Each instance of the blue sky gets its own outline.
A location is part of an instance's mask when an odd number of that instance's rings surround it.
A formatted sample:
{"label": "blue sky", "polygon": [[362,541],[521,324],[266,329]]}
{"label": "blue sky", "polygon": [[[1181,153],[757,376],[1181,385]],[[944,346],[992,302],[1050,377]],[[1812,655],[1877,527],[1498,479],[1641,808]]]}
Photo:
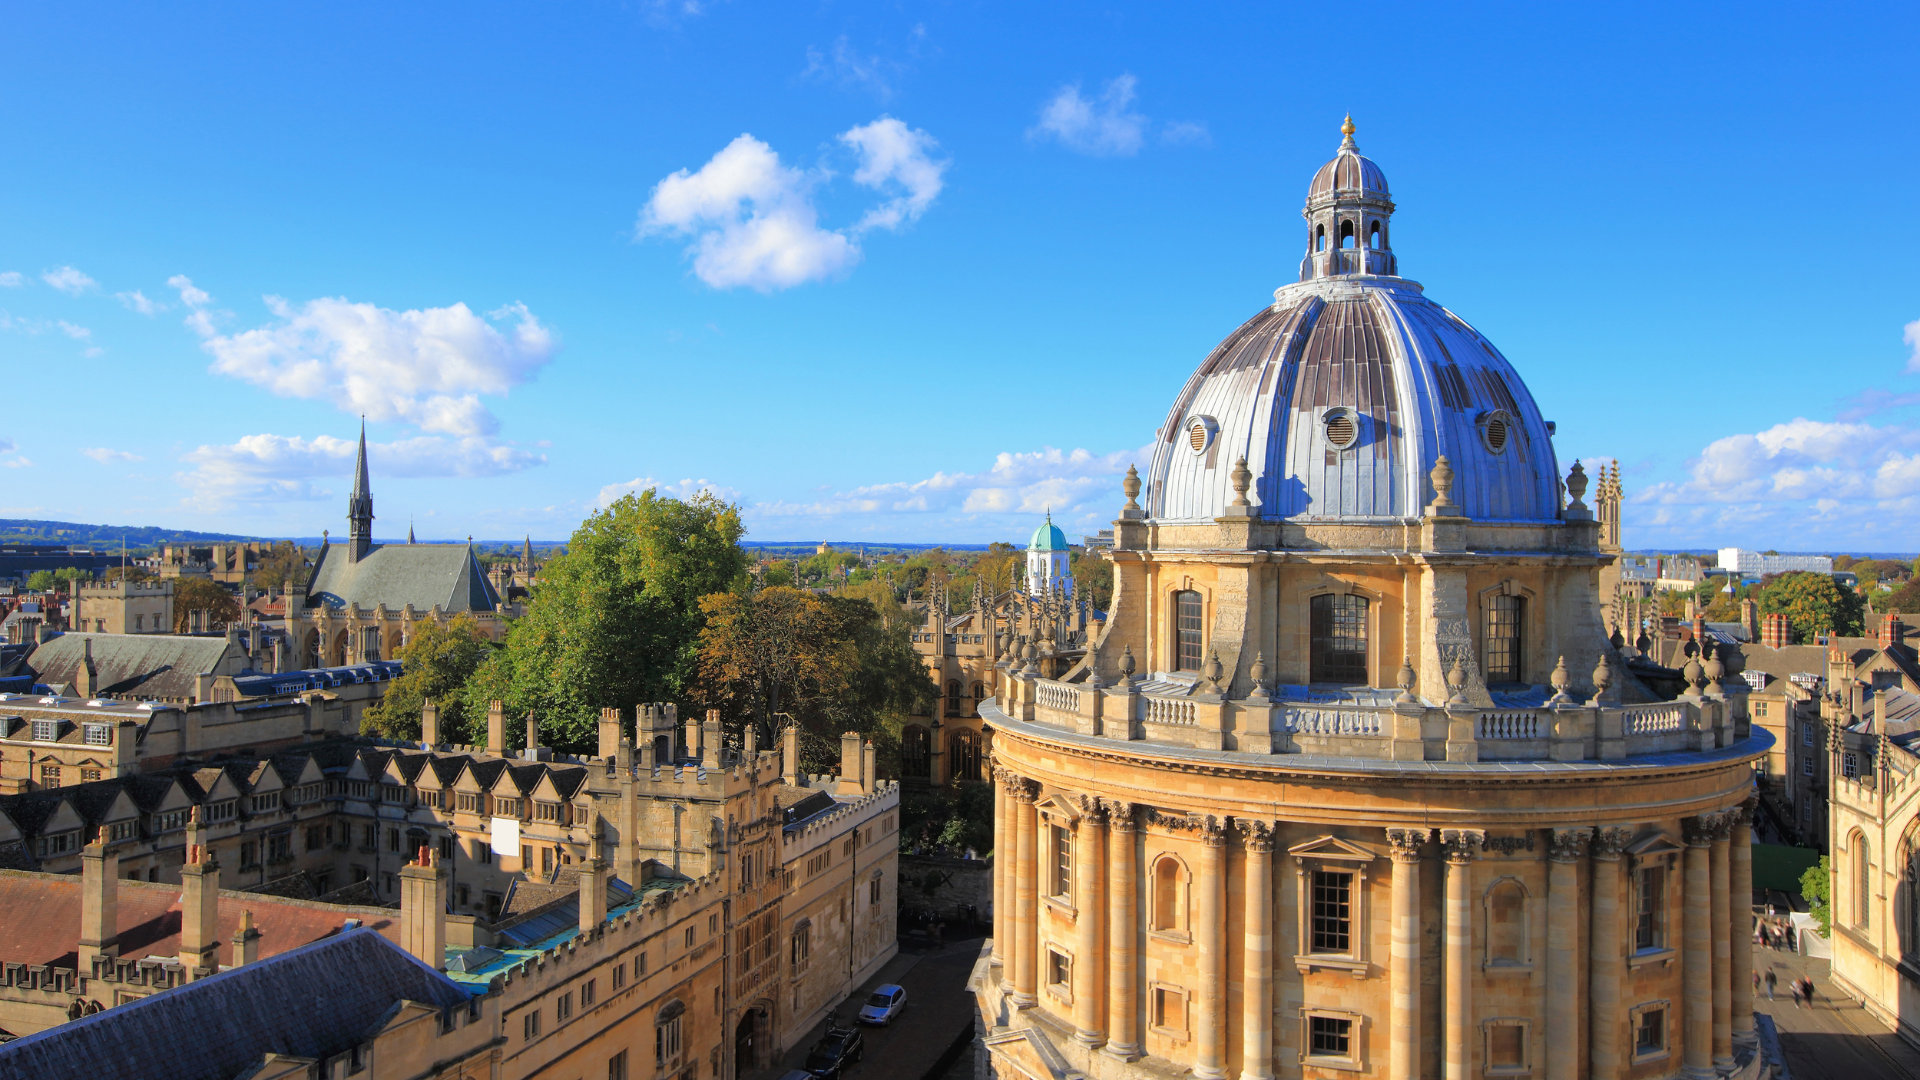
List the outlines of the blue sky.
{"label": "blue sky", "polygon": [[0,515],[293,535],[341,528],[357,415],[369,416],[379,535],[564,537],[594,507],[633,485],[716,489],[742,504],[753,538],[977,542],[1026,536],[1044,506],[1073,533],[1113,518],[1125,472],[1204,353],[1298,274],[1299,207],[1348,110],[1396,193],[1395,246],[1403,272],[1500,344],[1557,428],[1558,455],[1623,462],[1629,545],[1912,550],[1920,509],[1920,286],[1913,7],[1264,6],[700,3],[618,6],[347,5],[264,12],[254,5],[15,7],[0,51],[0,362],[10,395],[0,434]]}

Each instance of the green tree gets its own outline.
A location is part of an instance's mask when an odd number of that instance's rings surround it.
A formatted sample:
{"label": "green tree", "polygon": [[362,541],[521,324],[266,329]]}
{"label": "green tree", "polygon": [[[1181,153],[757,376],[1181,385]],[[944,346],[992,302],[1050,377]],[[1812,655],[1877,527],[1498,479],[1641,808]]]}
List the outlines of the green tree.
{"label": "green tree", "polygon": [[284,589],[306,583],[309,566],[304,554],[298,546],[290,541],[280,541],[275,543],[271,551],[259,560],[253,573],[253,584],[258,588]]}
{"label": "green tree", "polygon": [[1821,935],[1825,937],[1830,935],[1831,868],[1829,856],[1822,856],[1817,866],[1807,868],[1800,878],[1800,894],[1808,905],[1808,913],[1818,924]]}
{"label": "green tree", "polygon": [[31,590],[38,592],[52,591],[57,583],[53,570],[37,570],[30,574],[27,581],[27,587]]}
{"label": "green tree", "polygon": [[238,600],[219,583],[207,577],[183,577],[176,580],[174,590],[174,633],[186,634],[191,626],[191,613],[200,610],[208,611],[206,629],[214,631],[224,630],[227,625],[240,617],[241,611]]}
{"label": "green tree", "polygon": [[469,714],[477,711],[483,722],[487,707],[484,703],[474,711],[463,692],[468,681],[491,652],[490,645],[472,617],[462,614],[443,626],[431,621],[422,622],[398,657],[405,670],[388,687],[381,701],[363,714],[362,732],[397,739],[418,739],[421,734],[421,708],[428,698],[437,704],[442,732],[464,731],[470,725]]}
{"label": "green tree", "polygon": [[1808,644],[1821,634],[1856,636],[1862,633],[1865,606],[1859,594],[1843,588],[1828,574],[1801,571],[1781,574],[1765,584],[1759,592],[1758,603],[1763,614],[1781,613],[1787,615],[1798,639]]}
{"label": "green tree", "polygon": [[574,533],[565,552],[546,563],[525,615],[509,631],[506,647],[477,668],[465,693],[475,707],[467,718],[470,732],[484,722],[485,702],[502,699],[512,717],[534,712],[552,745],[576,749],[593,746],[599,709],[606,707],[629,709],[642,702],[673,701],[686,706],[698,671],[698,632],[705,623],[698,599],[742,584],[749,557],[737,543],[743,532],[737,509],[704,492],[684,501],[649,490],[625,496],[587,519]]}
{"label": "green tree", "polygon": [[1104,611],[1110,608],[1113,586],[1113,564],[1095,552],[1074,552],[1070,562],[1070,571],[1077,583],[1091,591],[1091,604],[1097,609]]}

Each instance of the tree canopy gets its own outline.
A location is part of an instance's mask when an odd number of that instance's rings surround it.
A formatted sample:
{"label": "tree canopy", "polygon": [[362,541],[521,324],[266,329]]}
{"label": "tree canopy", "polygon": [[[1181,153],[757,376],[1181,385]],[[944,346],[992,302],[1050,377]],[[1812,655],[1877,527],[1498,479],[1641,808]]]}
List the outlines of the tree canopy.
{"label": "tree canopy", "polygon": [[[573,534],[565,554],[555,556],[544,567],[526,613],[510,629],[505,647],[477,669],[466,691],[469,702],[504,701],[510,715],[537,714],[546,739],[559,746],[591,746],[600,709],[657,701],[687,702],[698,668],[698,634],[705,620],[699,598],[743,584],[748,555],[737,544],[743,532],[737,509],[704,492],[684,501],[649,490],[625,496],[587,519]],[[485,719],[483,705],[466,717],[469,732]]]}
{"label": "tree canopy", "polygon": [[413,740],[421,736],[421,712],[424,701],[431,698],[438,707],[442,732],[465,731],[470,725],[470,715],[476,713],[483,723],[488,703],[482,701],[476,710],[468,700],[464,687],[492,650],[478,624],[469,615],[461,615],[442,626],[430,620],[420,622],[398,658],[403,664],[403,674],[390,683],[381,701],[363,714],[362,732],[393,738]]}
{"label": "tree canopy", "polygon": [[1764,584],[1757,596],[1762,614],[1787,614],[1798,641],[1811,644],[1817,635],[1859,636],[1862,632],[1864,617],[1864,603],[1859,595],[1840,586],[1830,574],[1798,571],[1779,575]]}
{"label": "tree canopy", "polygon": [[242,615],[239,601],[219,583],[207,577],[182,577],[175,580],[174,591],[174,632],[184,634],[191,628],[191,612],[198,610],[208,611],[206,630],[222,630]]}

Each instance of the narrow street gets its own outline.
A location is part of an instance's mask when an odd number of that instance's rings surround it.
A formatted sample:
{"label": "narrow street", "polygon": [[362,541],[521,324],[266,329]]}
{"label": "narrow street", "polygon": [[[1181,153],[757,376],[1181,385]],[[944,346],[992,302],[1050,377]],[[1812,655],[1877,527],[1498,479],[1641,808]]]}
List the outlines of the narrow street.
{"label": "narrow street", "polygon": [[[1773,1019],[1789,1076],[1794,1080],[1912,1080],[1920,1075],[1920,1054],[1850,998],[1831,989],[1827,960],[1801,957],[1793,953],[1754,946],[1754,970],[1764,978],[1770,967],[1778,979],[1774,1001],[1767,1001],[1764,980],[1753,1009]],[[1813,1006],[1794,1005],[1789,983],[1805,974],[1814,979],[1815,999]]]}

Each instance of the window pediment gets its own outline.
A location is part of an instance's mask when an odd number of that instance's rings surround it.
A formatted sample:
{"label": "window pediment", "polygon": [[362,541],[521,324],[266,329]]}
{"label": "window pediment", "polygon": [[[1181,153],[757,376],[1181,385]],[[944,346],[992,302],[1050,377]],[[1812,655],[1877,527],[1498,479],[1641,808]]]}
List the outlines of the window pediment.
{"label": "window pediment", "polygon": [[1288,848],[1288,854],[1297,859],[1312,859],[1359,863],[1371,862],[1380,856],[1364,847],[1331,835],[1326,835]]}
{"label": "window pediment", "polygon": [[1625,853],[1635,859],[1646,859],[1664,855],[1677,854],[1685,849],[1664,832],[1655,832],[1632,843],[1625,849]]}

